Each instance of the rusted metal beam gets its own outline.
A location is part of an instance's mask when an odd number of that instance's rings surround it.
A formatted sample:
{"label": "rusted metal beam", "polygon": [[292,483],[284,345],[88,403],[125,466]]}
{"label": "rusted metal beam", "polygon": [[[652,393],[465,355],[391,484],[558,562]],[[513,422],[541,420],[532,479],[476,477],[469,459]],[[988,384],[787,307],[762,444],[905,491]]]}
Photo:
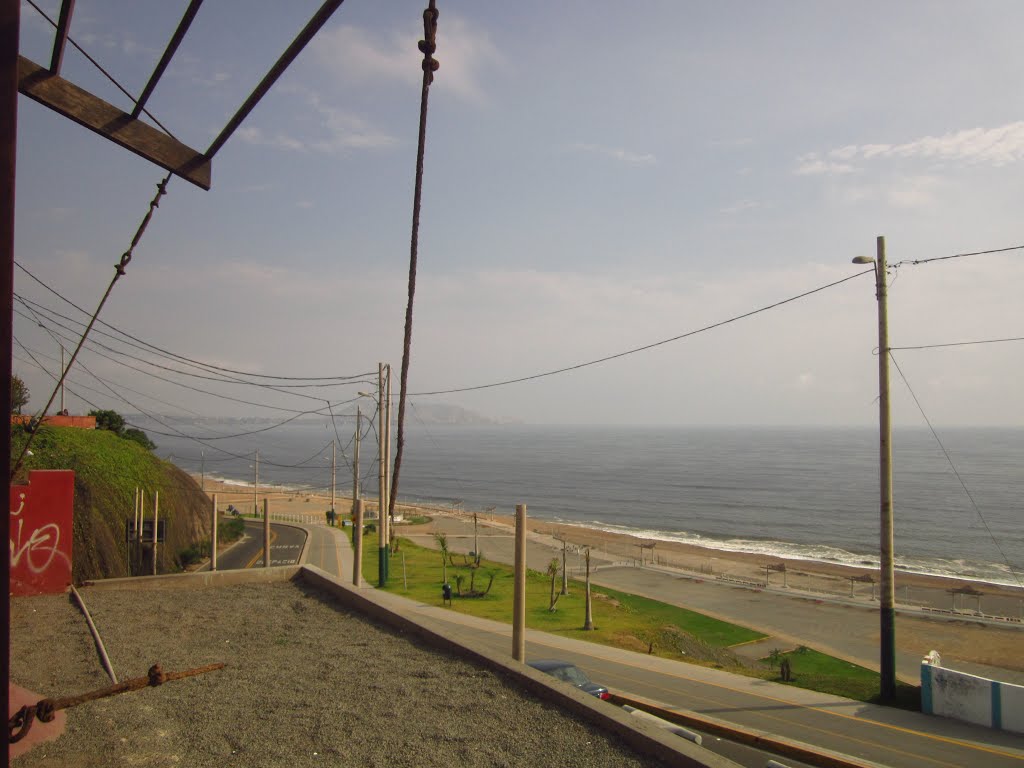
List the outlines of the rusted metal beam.
{"label": "rusted metal beam", "polygon": [[246,100],[222,131],[215,139],[205,153],[206,159],[212,159],[215,155],[293,61],[340,6],[344,0],[326,0],[318,11],[310,20],[305,27],[293,41],[275,64]]}
{"label": "rusted metal beam", "polygon": [[188,181],[206,190],[211,187],[211,161],[197,151],[58,76],[52,75],[47,70],[24,57],[18,56],[18,90],[28,97]]}
{"label": "rusted metal beam", "polygon": [[70,27],[71,18],[74,10],[75,0],[65,0],[63,1],[56,29],[54,44],[51,60],[50,70],[51,74],[59,75],[62,63],[65,46],[67,41]]}
{"label": "rusted metal beam", "polygon": [[132,118],[138,118],[152,93],[198,12],[203,0],[191,0],[189,5],[168,45],[138,100],[131,114]]}

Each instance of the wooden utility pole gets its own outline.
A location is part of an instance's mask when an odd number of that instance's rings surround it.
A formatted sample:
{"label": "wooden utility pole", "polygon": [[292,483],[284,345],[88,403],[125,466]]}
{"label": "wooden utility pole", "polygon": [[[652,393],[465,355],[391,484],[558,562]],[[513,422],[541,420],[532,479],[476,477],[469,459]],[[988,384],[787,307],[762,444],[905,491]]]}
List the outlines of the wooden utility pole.
{"label": "wooden utility pole", "polygon": [[264,567],[270,567],[270,530],[269,507],[268,500],[265,496],[263,500],[263,510],[264,556]]}
{"label": "wooden utility pole", "polygon": [[389,550],[386,527],[387,513],[387,488],[385,454],[386,449],[385,428],[385,409],[384,364],[379,362],[378,371],[378,442],[379,446],[378,491],[378,545],[379,549],[378,576],[379,587],[385,587],[387,579],[387,562]]}
{"label": "wooden utility pole", "polygon": [[[384,408],[385,422],[385,454],[386,458],[385,485],[386,501],[388,510],[387,521],[387,536],[386,540],[390,548],[394,510],[391,498],[392,472],[391,459],[391,367],[389,363],[385,365],[386,376]],[[387,577],[390,563],[388,559],[386,566],[386,575]]]}
{"label": "wooden utility pole", "polygon": [[205,451],[201,451],[201,490],[205,491]]}
{"label": "wooden utility pole", "polygon": [[525,504],[520,504],[516,506],[515,521],[515,551],[513,625],[513,649],[512,654],[514,659],[521,662],[525,661],[525,602],[526,580],[526,522],[527,508]]}
{"label": "wooden utility pole", "polygon": [[211,550],[211,571],[217,571],[218,528],[218,499],[217,494],[213,494],[212,519]]}
{"label": "wooden utility pole", "polygon": [[590,550],[589,546],[585,551],[586,574],[585,589],[585,621],[583,629],[589,631],[594,629],[592,617],[592,603],[591,592],[590,569]]}
{"label": "wooden utility pole", "polygon": [[335,505],[336,479],[336,451],[337,441],[332,439],[332,472],[331,495],[331,518],[334,519]]}
{"label": "wooden utility pole", "polygon": [[355,500],[354,515],[353,544],[354,555],[353,570],[353,585],[357,588],[360,586],[363,548],[362,545],[362,537],[364,521],[364,503],[362,499]]}
{"label": "wooden utility pole", "polygon": [[568,583],[566,567],[567,551],[567,540],[562,540],[563,545],[562,552],[562,585],[560,595],[569,595],[568,587]]}
{"label": "wooden utility pole", "polygon": [[854,258],[853,263],[873,263],[876,280],[876,292],[878,315],[879,438],[880,490],[880,577],[879,581],[880,619],[880,697],[882,701],[890,701],[895,697],[896,683],[895,656],[895,598],[894,575],[892,478],[891,417],[889,385],[889,350],[887,308],[887,271],[885,239],[879,235],[876,239],[876,258],[861,256]]}
{"label": "wooden utility pole", "polygon": [[255,450],[254,473],[254,517],[258,514],[259,510],[258,495],[258,478],[259,458],[258,449]]}
{"label": "wooden utility pole", "polygon": [[357,405],[357,413],[354,442],[353,477],[352,515],[356,514],[356,505],[359,498],[360,448],[361,410]]}
{"label": "wooden utility pole", "polygon": [[155,491],[154,496],[154,518],[153,523],[152,556],[152,571],[153,575],[157,575],[158,565],[158,539],[159,491]]}

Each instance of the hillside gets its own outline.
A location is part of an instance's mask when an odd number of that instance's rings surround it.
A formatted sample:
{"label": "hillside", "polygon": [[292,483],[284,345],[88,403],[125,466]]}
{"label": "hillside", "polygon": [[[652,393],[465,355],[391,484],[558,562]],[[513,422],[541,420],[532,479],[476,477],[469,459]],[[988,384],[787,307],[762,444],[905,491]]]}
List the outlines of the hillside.
{"label": "hillside", "polygon": [[[73,578],[77,584],[84,580],[128,575],[128,555],[125,541],[126,521],[133,519],[136,487],[145,491],[147,517],[152,517],[154,492],[159,491],[159,519],[167,521],[166,541],[158,550],[158,569],[160,573],[180,571],[180,552],[210,537],[209,509],[211,503],[193,479],[172,464],[159,459],[150,451],[109,431],[53,427],[44,427],[32,445],[32,454],[27,459],[14,482],[25,483],[31,469],[70,469],[75,471],[73,567]],[[27,435],[16,428],[12,436],[12,460],[19,454]]]}

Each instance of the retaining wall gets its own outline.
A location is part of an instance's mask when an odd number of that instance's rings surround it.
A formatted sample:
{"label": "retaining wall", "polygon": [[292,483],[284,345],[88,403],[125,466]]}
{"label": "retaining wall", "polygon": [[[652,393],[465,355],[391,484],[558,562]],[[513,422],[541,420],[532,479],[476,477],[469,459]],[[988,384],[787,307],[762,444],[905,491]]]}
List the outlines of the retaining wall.
{"label": "retaining wall", "polygon": [[921,691],[922,711],[926,714],[942,716],[1005,731],[1024,733],[1024,686],[996,681],[946,668],[926,660],[921,663]]}

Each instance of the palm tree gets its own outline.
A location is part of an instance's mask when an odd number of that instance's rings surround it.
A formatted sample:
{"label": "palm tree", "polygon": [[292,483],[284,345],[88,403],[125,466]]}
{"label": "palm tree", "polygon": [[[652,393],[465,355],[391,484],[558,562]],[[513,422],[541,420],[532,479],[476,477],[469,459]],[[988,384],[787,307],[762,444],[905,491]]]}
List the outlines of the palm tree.
{"label": "palm tree", "polygon": [[549,612],[554,612],[556,603],[560,595],[555,592],[555,584],[559,569],[559,564],[557,556],[551,560],[546,571],[551,580]]}
{"label": "palm tree", "polygon": [[438,546],[442,556],[443,574],[443,583],[447,583],[447,570],[446,572],[449,551],[448,548],[448,541],[445,533],[437,532],[434,535],[434,539]]}

